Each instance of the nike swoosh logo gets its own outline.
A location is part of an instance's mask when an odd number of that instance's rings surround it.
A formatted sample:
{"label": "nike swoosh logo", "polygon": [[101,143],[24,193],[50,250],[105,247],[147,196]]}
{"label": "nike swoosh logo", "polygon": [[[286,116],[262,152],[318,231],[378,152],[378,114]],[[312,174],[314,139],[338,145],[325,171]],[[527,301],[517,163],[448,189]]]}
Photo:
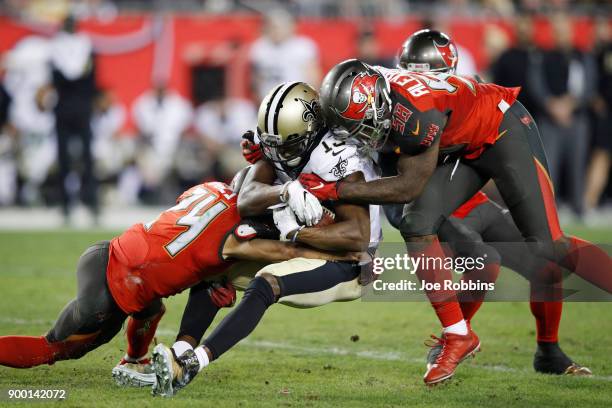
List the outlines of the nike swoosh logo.
{"label": "nike swoosh logo", "polygon": [[316,190],[320,189],[324,187],[324,183],[321,183],[320,181],[319,185],[315,186],[316,187],[311,187],[310,190]]}
{"label": "nike swoosh logo", "polygon": [[417,125],[415,130],[411,132],[413,136],[414,134],[416,137],[419,133],[420,127],[420,122],[421,121],[417,120]]}
{"label": "nike swoosh logo", "polygon": [[345,150],[346,150],[346,148],[336,152],[332,152],[332,156],[334,156],[334,157],[338,155],[344,151]]}

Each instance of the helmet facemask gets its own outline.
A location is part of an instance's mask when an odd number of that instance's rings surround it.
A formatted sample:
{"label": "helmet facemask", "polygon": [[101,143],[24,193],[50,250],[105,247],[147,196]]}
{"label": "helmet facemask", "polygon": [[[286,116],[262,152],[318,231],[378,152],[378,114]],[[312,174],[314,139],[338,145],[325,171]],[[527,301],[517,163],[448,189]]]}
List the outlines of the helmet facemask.
{"label": "helmet facemask", "polygon": [[258,129],[259,136],[263,154],[272,162],[278,163],[285,166],[292,167],[298,166],[301,162],[303,156],[308,152],[317,131],[312,131],[301,135],[295,134],[289,136],[285,142],[282,142],[282,138],[278,135],[263,133]]}
{"label": "helmet facemask", "polygon": [[358,145],[362,146],[367,150],[376,150],[383,146],[388,136],[391,125],[391,109],[390,86],[387,79],[381,74],[375,73],[378,77],[375,83],[373,94],[368,94],[366,105],[362,110],[363,116],[356,124],[354,119],[348,128],[338,126],[332,127],[332,132],[341,138],[347,139],[351,137],[355,139]]}

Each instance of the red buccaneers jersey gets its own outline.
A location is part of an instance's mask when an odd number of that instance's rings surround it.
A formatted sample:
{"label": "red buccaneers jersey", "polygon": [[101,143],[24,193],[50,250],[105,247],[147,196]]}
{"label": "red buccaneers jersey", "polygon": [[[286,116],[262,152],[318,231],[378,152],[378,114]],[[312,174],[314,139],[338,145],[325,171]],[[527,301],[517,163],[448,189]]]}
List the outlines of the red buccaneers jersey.
{"label": "red buccaneers jersey", "polygon": [[107,273],[107,277],[110,290],[115,300],[122,310],[128,313],[140,311],[156,298],[172,296],[194,285],[206,277],[223,272],[230,264],[221,258],[221,250],[229,231],[239,223],[240,219],[237,209],[237,198],[230,188],[222,183],[213,182],[198,185],[185,192],[179,197],[175,206],[161,213],[157,219],[145,224],[135,224],[121,235],[111,240]]}
{"label": "red buccaneers jersey", "polygon": [[520,88],[507,88],[492,84],[484,84],[468,78],[442,73],[409,73],[402,70],[377,67],[389,81],[391,86],[392,114],[392,126],[390,134],[390,141],[399,152],[410,154],[418,154],[433,144],[436,139],[440,138],[440,150],[445,151],[461,151],[466,158],[476,158],[486,146],[495,143],[498,136],[498,130],[504,113],[515,101]]}

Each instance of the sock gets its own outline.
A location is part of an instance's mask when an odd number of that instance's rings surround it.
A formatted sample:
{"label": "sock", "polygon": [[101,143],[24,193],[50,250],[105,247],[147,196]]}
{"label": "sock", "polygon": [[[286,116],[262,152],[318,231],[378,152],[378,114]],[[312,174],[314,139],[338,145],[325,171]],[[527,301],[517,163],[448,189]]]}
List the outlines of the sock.
{"label": "sock", "polygon": [[531,282],[530,293],[530,309],[536,321],[536,330],[538,343],[554,343],[558,342],[558,334],[563,305],[562,300],[562,272],[560,267],[554,262],[547,262],[536,271]]}
{"label": "sock", "polygon": [[449,333],[461,335],[467,335],[468,333],[468,328],[465,320],[462,319],[461,321],[447,327],[444,327],[443,332],[445,333]]}
{"label": "sock", "polygon": [[198,360],[199,364],[199,369],[198,373],[200,371],[210,363],[209,360],[208,356],[203,346],[198,346],[198,347],[194,349],[194,351]]}
{"label": "sock", "polygon": [[[448,290],[442,289],[429,291],[428,290],[427,295],[443,327],[448,327],[456,323],[463,321],[463,315],[454,290]],[[443,286],[445,280],[452,280],[452,271],[443,267],[441,269],[429,268],[425,265],[420,264],[416,272],[417,277],[422,281],[439,283]],[[438,258],[444,259],[445,255],[437,237],[433,242],[425,244],[420,252],[422,255],[422,261],[431,260]],[[408,248],[414,248],[414,244],[410,243]]]}
{"label": "sock", "polygon": [[55,361],[54,357],[55,353],[54,349],[43,336],[34,337],[32,336],[4,336],[0,338],[0,365],[16,368],[27,368],[45,364],[53,364]]}
{"label": "sock", "polygon": [[193,350],[193,348],[188,342],[184,341],[178,341],[173,344],[172,348],[174,352],[177,357],[181,355],[188,350]]}
{"label": "sock", "polygon": [[558,342],[558,332],[561,318],[563,302],[532,302],[529,303],[531,311],[536,320],[537,340],[539,342],[543,342],[554,343]]}
{"label": "sock", "polygon": [[0,337],[0,365],[16,368],[29,368],[44,364],[52,364],[57,361],[62,360],[81,357],[87,350],[87,346],[97,337],[97,333],[89,335],[73,335],[64,341],[51,343],[43,336],[4,336]]}
{"label": "sock", "polygon": [[241,302],[236,306],[232,312],[227,315],[204,342],[204,344],[211,352],[213,356],[212,360],[219,358],[225,352],[251,333],[255,328],[265,313],[268,307],[274,303],[276,299],[272,288],[265,278],[261,277],[256,277],[251,282],[249,286],[245,291]]}
{"label": "sock", "polygon": [[609,255],[598,247],[587,241],[574,237],[570,237],[570,243],[568,253],[562,264],[582,278],[596,286],[612,294],[612,261]]}
{"label": "sock", "polygon": [[158,325],[165,312],[165,308],[162,304],[162,307],[158,313],[146,319],[137,319],[132,316],[129,319],[126,332],[128,345],[127,354],[130,359],[138,360],[147,355],[149,346],[155,334]]}
{"label": "sock", "polygon": [[[487,291],[462,291],[457,296],[465,320],[469,322],[479,309],[484,301]],[[471,281],[475,282],[479,280],[482,282],[495,282],[499,274],[500,266],[498,263],[489,263],[484,265],[484,269],[475,269],[465,273],[462,276],[462,281]]]}
{"label": "sock", "polygon": [[181,321],[177,340],[184,336],[188,336],[195,340],[196,345],[200,343],[205,332],[210,326],[219,310],[219,308],[213,303],[207,290],[209,286],[207,282],[204,282],[195,286],[190,289],[188,301],[185,307]]}

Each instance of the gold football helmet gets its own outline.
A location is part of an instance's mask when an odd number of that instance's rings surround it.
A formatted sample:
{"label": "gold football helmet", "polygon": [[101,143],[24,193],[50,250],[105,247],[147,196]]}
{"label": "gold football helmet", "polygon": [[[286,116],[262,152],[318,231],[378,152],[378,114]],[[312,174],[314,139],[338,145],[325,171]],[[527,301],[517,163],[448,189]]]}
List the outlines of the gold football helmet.
{"label": "gold football helmet", "polygon": [[323,126],[323,121],[319,103],[318,93],[309,85],[303,82],[287,82],[277,86],[268,93],[260,105],[258,113],[258,134],[264,155],[270,160],[283,166],[296,167],[301,163],[304,156],[308,154],[318,132]]}

